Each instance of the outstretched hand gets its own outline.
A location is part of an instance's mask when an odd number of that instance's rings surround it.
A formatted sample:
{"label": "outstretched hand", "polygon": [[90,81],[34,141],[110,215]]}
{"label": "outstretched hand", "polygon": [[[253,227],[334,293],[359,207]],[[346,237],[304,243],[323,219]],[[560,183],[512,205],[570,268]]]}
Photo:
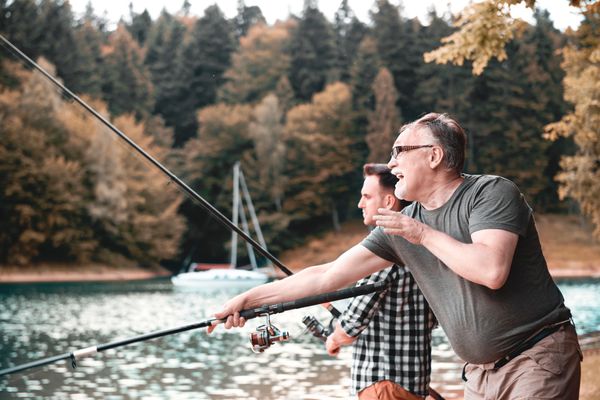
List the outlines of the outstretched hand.
{"label": "outstretched hand", "polygon": [[[243,327],[246,321],[244,317],[240,317],[240,311],[242,311],[245,303],[245,298],[243,294],[235,297],[226,302],[220,312],[213,314],[216,319],[224,321],[224,328],[229,329],[233,327]],[[216,327],[220,322],[216,320],[212,325],[207,328],[207,333],[212,333]]]}
{"label": "outstretched hand", "polygon": [[393,211],[385,208],[378,208],[378,214],[373,217],[377,226],[381,226],[384,230],[384,233],[401,236],[413,244],[422,244],[427,226],[424,224],[419,222],[412,218],[405,215],[400,212]]}

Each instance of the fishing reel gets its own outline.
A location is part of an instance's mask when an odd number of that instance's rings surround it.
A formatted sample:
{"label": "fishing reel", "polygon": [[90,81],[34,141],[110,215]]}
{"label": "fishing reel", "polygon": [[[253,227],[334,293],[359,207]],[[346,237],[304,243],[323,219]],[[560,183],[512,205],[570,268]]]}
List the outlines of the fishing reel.
{"label": "fishing reel", "polygon": [[306,326],[306,330],[310,332],[313,336],[324,342],[325,342],[330,333],[330,329],[325,328],[313,315],[307,315],[302,319],[302,323]]}
{"label": "fishing reel", "polygon": [[265,314],[266,319],[266,323],[257,327],[255,332],[250,333],[251,350],[256,353],[262,353],[271,346],[274,342],[283,342],[289,340],[290,336],[288,331],[282,331],[270,323],[270,319],[269,314]]}

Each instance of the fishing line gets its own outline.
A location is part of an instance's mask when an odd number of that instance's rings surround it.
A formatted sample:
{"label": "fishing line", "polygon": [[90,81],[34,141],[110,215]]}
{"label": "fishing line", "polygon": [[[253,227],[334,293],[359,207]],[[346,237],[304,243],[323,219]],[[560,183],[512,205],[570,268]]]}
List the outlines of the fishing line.
{"label": "fishing line", "polygon": [[2,35],[0,35],[0,40],[10,49],[12,53],[17,55],[29,65],[39,72],[57,87],[61,90],[64,95],[73,100],[93,115],[147,161],[157,168],[173,182],[189,197],[214,216],[219,221],[238,234],[253,246],[255,250],[275,264],[284,272],[288,275],[292,275],[291,271],[281,263],[278,259],[249,236],[241,229],[234,224],[218,210],[162,164],[144,150],[103,116],[66,87],[56,78],[50,74],[43,68],[25,54]]}

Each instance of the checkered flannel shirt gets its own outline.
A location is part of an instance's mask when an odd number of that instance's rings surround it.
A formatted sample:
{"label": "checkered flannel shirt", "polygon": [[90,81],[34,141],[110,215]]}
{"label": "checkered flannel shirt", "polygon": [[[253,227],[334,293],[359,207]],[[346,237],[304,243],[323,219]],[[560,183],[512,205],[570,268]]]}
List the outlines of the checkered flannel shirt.
{"label": "checkered flannel shirt", "polygon": [[353,360],[351,374],[353,383],[351,391],[353,395],[378,381],[389,380],[420,396],[427,396],[431,370],[431,332],[436,323],[435,318],[411,274],[405,268],[394,265],[359,281],[357,286],[382,281],[387,282],[386,289],[381,292],[355,297],[350,303],[339,319],[341,326],[348,335],[358,338],[353,345]]}

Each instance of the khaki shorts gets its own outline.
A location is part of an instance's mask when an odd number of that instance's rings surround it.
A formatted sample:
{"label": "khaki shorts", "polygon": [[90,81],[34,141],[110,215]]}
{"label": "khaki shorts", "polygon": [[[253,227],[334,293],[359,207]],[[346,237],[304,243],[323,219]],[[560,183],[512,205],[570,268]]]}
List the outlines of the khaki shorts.
{"label": "khaki shorts", "polygon": [[422,400],[425,398],[416,395],[406,390],[401,386],[389,380],[383,380],[375,383],[360,391],[358,395],[359,400]]}
{"label": "khaki shorts", "polygon": [[465,400],[490,400],[545,399],[578,400],[579,392],[582,355],[579,345],[575,328],[569,324],[563,326],[556,332],[543,339],[499,369],[493,369],[493,364],[479,365],[467,364],[465,368],[465,374],[467,378],[465,385]]}

